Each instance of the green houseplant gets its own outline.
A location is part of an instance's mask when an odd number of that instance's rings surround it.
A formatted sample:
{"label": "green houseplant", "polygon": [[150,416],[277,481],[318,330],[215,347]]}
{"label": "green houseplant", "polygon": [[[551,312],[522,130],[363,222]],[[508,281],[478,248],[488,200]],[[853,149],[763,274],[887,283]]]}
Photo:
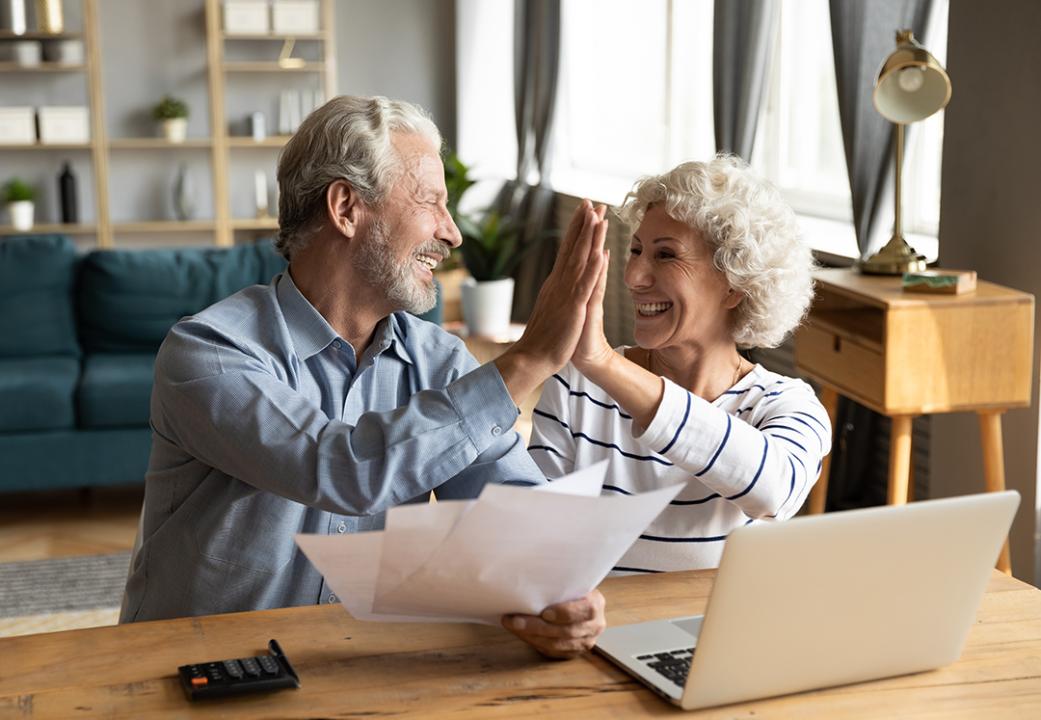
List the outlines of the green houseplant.
{"label": "green houseplant", "polygon": [[18,178],[12,178],[3,187],[2,193],[4,201],[7,205],[12,227],[17,231],[28,231],[32,229],[34,221],[34,207],[35,191],[29,184]]}
{"label": "green houseplant", "polygon": [[153,109],[153,117],[160,125],[163,135],[168,141],[178,143],[183,142],[187,135],[187,119],[189,115],[188,105],[183,100],[165,95]]}

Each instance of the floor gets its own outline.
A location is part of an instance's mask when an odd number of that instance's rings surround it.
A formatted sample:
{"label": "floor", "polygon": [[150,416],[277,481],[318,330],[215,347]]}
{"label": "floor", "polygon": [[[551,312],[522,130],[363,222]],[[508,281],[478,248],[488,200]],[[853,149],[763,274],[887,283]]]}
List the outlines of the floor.
{"label": "floor", "polygon": [[0,509],[0,562],[15,562],[81,555],[107,554],[132,549],[143,495],[143,486],[127,488],[95,488],[85,491],[76,490],[5,494]]}

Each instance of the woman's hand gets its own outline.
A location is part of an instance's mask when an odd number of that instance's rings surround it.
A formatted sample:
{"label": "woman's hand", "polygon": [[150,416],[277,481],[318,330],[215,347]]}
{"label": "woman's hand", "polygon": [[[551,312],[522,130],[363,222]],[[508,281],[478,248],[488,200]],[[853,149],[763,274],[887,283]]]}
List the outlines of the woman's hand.
{"label": "woman's hand", "polygon": [[509,350],[494,361],[512,397],[518,405],[543,382],[572,358],[583,329],[588,303],[602,273],[604,230],[600,228],[604,209],[594,210],[590,202],[585,199],[576,210],[560,247],[552,271],[540,290],[524,334]]}
{"label": "woman's hand", "polygon": [[[590,372],[606,364],[614,353],[605,335],[603,325],[603,302],[605,294],[610,254],[610,250],[604,250],[604,259],[596,286],[593,290],[586,307],[585,322],[571,362],[579,371],[588,376]],[[596,231],[598,235],[597,239],[597,247],[603,247],[609,223],[604,217],[606,209],[602,206],[596,209],[599,221]]]}

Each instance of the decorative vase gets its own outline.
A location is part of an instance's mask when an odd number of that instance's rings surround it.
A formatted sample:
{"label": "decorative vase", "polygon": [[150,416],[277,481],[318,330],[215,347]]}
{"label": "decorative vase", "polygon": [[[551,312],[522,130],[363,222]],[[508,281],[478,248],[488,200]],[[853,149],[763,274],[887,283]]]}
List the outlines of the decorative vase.
{"label": "decorative vase", "polygon": [[465,323],[471,336],[502,337],[508,335],[511,317],[514,286],[514,280],[510,278],[484,282],[478,282],[468,277],[463,283],[461,289],[462,310]]}
{"label": "decorative vase", "polygon": [[186,165],[181,163],[178,169],[177,176],[173,188],[173,207],[176,218],[181,221],[187,221],[193,219],[196,209],[194,183]]}
{"label": "decorative vase", "polygon": [[28,231],[32,229],[34,222],[34,204],[32,200],[15,201],[8,204],[9,213],[12,226],[15,231]]}
{"label": "decorative vase", "polygon": [[61,215],[61,222],[65,224],[74,224],[78,222],[78,198],[76,178],[71,169],[70,163],[64,162],[62,171],[59,175],[58,180]]}
{"label": "decorative vase", "polygon": [[181,143],[185,141],[187,136],[187,118],[173,118],[171,119],[165,119],[161,121],[161,126],[163,135],[167,141],[174,143]]}
{"label": "decorative vase", "polygon": [[53,34],[59,34],[64,32],[64,24],[62,0],[36,0],[35,4],[37,23],[38,27],[41,32]]}

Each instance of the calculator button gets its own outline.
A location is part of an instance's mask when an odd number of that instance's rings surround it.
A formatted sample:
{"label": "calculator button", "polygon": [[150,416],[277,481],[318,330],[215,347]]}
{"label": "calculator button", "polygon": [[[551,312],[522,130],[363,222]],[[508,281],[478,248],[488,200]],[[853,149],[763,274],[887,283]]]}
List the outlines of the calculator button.
{"label": "calculator button", "polygon": [[261,673],[259,665],[257,663],[255,658],[241,659],[242,666],[247,674],[253,677],[258,677]]}
{"label": "calculator button", "polygon": [[272,656],[262,656],[258,658],[260,665],[264,672],[270,675],[274,675],[278,674],[279,668],[277,661]]}
{"label": "calculator button", "polygon": [[190,679],[193,686],[204,686],[208,684],[208,679],[205,677],[194,677]]}
{"label": "calculator button", "polygon": [[237,660],[227,660],[222,663],[225,670],[231,677],[238,679],[243,677],[243,669]]}

